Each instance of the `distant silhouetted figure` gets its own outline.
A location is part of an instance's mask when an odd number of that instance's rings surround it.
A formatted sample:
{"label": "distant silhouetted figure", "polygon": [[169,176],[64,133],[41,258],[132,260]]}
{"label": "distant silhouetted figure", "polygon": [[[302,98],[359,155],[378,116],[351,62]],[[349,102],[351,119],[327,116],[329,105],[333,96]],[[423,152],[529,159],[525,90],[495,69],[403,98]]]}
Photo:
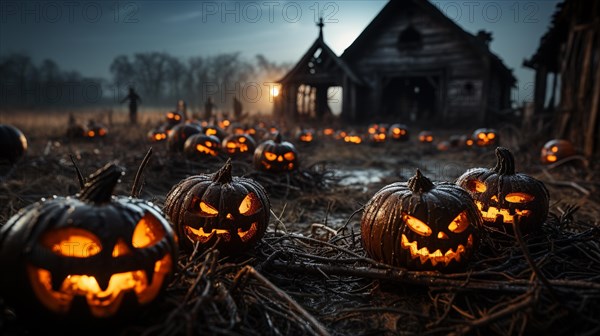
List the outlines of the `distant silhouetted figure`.
{"label": "distant silhouetted figure", "polygon": [[209,97],[205,104],[205,109],[204,120],[208,121],[213,117],[213,113],[212,111],[214,106],[215,106],[213,102],[212,97]]}
{"label": "distant silhouetted figure", "polygon": [[233,111],[235,120],[239,120],[238,121],[242,119],[242,113],[243,109],[242,104],[235,96],[233,99]]}
{"label": "distant silhouetted figure", "polygon": [[128,100],[129,100],[129,111],[130,123],[132,124],[136,124],[137,122],[137,112],[138,102],[141,103],[141,99],[139,95],[137,94],[133,88],[134,87],[129,87],[129,92],[127,96],[120,102],[123,103]]}
{"label": "distant silhouetted figure", "polygon": [[183,100],[178,100],[176,108],[176,111],[181,113],[185,121],[189,119],[189,117],[187,113],[187,105],[185,101]]}

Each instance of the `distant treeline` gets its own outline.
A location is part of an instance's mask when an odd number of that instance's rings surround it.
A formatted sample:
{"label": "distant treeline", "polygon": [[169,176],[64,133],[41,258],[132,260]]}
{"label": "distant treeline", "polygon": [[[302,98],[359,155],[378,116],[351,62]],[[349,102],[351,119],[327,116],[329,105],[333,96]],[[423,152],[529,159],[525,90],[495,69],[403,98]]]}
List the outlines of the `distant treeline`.
{"label": "distant treeline", "polygon": [[273,81],[282,77],[289,68],[291,64],[278,64],[259,54],[250,60],[242,58],[240,53],[226,53],[207,57],[198,56],[183,60],[164,52],[149,52],[116,56],[110,66],[111,79],[85,77],[75,71],[62,71],[55,61],[46,59],[38,65],[34,64],[29,56],[21,54],[12,54],[0,57],[0,106],[46,107],[72,105],[118,105],[126,94],[129,87],[134,87],[141,97],[144,105],[151,106],[174,106],[177,100],[183,99],[191,106],[201,107],[210,95],[217,107],[229,107],[234,96],[246,104],[260,105],[268,100]]}
{"label": "distant treeline", "polygon": [[102,79],[85,77],[75,71],[65,71],[60,68],[55,61],[48,59],[44,60],[37,66],[28,55],[20,54],[11,54],[0,57],[0,107],[30,107],[96,104],[100,103],[105,99],[102,94],[106,81]]}

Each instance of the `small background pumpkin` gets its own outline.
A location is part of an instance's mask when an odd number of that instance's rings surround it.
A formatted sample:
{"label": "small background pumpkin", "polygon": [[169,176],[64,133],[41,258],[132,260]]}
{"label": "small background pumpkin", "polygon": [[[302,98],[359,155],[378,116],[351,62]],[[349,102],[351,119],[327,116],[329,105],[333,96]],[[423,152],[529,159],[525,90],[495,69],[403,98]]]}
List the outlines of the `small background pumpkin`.
{"label": "small background pumpkin", "polygon": [[274,140],[266,140],[257,147],[254,153],[254,165],[257,170],[275,173],[289,172],[298,169],[298,153],[295,147],[292,143],[282,140],[281,134],[277,133]]}
{"label": "small background pumpkin", "polygon": [[540,158],[542,163],[546,164],[550,164],[561,160],[568,157],[575,155],[576,153],[575,149],[573,145],[570,141],[562,139],[554,139],[545,143],[541,150],[541,154]]}
{"label": "small background pumpkin", "polygon": [[17,128],[11,125],[0,124],[0,161],[5,160],[11,163],[15,162],[22,157],[23,157],[27,150],[28,146],[27,140],[22,132]]}

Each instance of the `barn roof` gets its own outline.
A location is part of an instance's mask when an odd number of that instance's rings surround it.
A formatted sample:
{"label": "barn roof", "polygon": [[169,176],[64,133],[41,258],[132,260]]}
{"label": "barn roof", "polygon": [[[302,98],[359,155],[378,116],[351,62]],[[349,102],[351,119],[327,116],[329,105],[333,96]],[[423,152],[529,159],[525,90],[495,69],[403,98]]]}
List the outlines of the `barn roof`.
{"label": "barn roof", "polygon": [[331,49],[324,41],[322,33],[320,33],[319,36],[308,50],[296,64],[284,77],[277,81],[279,83],[285,83],[293,81],[293,79],[299,76],[315,53],[319,48],[334,62],[336,66],[354,82],[358,84],[362,84],[361,80],[345,61],[344,61],[338,56]]}
{"label": "barn roof", "polygon": [[505,66],[501,59],[489,50],[488,46],[478,38],[463,29],[439,10],[436,6],[426,0],[390,0],[386,5],[348,48],[343,53],[340,58],[348,62],[369,43],[380,30],[385,28],[386,21],[398,13],[398,9],[402,6],[406,6],[407,3],[411,2],[430,14],[440,22],[444,23],[460,37],[467,41],[474,51],[485,57],[489,57],[492,67],[507,79],[513,85],[516,81],[511,69]]}

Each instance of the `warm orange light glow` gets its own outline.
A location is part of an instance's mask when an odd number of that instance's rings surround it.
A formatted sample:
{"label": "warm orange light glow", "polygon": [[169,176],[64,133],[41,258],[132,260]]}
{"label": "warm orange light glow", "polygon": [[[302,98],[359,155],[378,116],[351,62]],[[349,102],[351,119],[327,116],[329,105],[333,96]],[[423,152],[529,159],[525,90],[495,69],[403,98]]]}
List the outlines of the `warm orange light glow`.
{"label": "warm orange light glow", "polygon": [[102,249],[102,245],[98,237],[86,230],[70,227],[48,231],[42,236],[40,241],[41,245],[49,249],[55,254],[67,257],[86,258],[98,254]]}
{"label": "warm orange light glow", "polygon": [[203,201],[201,201],[199,205],[202,215],[213,217],[217,215],[218,215],[218,210],[215,209],[215,208],[208,204]]}
{"label": "warm orange light glow", "polygon": [[286,160],[291,161],[293,161],[295,158],[295,154],[292,152],[288,152],[283,155],[283,156]]}
{"label": "warm orange light glow", "polygon": [[47,270],[28,265],[27,272],[34,292],[42,304],[52,311],[59,313],[67,313],[75,296],[85,297],[92,315],[96,317],[108,317],[113,315],[119,310],[125,291],[135,291],[139,304],[146,304],[155,299],[159,292],[165,278],[172,271],[172,260],[168,254],[155,263],[153,281],[149,284],[145,271],[141,270],[111,274],[106,290],[102,290],[94,276],[75,274],[66,276],[57,292],[52,289],[52,274]]}
{"label": "warm orange light glow", "polygon": [[205,134],[208,135],[215,135],[217,134],[217,130],[213,128],[208,128],[207,130],[206,128]]}
{"label": "warm orange light glow", "polygon": [[277,159],[277,155],[274,153],[270,152],[266,152],[265,151],[264,156],[268,161],[275,161]]}
{"label": "warm orange light glow", "polygon": [[505,196],[505,200],[512,203],[526,203],[532,201],[534,198],[534,196],[528,194],[522,193],[509,193],[509,194]]}
{"label": "warm orange light glow", "polygon": [[243,229],[238,228],[238,232],[237,230],[238,235],[243,242],[247,242],[249,240],[253,237],[254,237],[257,231],[257,222],[253,222],[255,223],[252,223],[250,228],[246,231],[241,230]]}
{"label": "warm orange light glow", "polygon": [[152,246],[156,244],[162,240],[165,236],[166,232],[162,225],[153,217],[147,214],[138,222],[135,228],[132,238],[132,244],[134,248],[144,248]]}
{"label": "warm orange light glow", "polygon": [[300,141],[305,142],[312,142],[313,138],[313,137],[312,133],[304,133],[306,134],[302,134],[299,138]]}
{"label": "warm orange light glow", "polygon": [[553,153],[557,153],[558,152],[558,148],[557,146],[553,146],[552,145],[551,150]]}
{"label": "warm orange light glow", "polygon": [[[480,201],[475,201],[476,204],[482,215],[482,217],[485,221],[489,221],[494,222],[501,215],[503,223],[508,224],[512,224],[514,221],[514,216],[510,214],[510,212],[506,209],[500,209],[489,205],[487,212],[483,210],[483,205]],[[515,209],[515,215],[522,216],[528,216],[531,211],[529,210],[523,210]]]}
{"label": "warm orange light glow", "polygon": [[474,142],[472,139],[468,139],[467,141],[466,139],[466,145],[468,146],[472,146]]}
{"label": "warm orange light glow", "polygon": [[496,136],[495,133],[488,133],[487,136],[489,140],[493,140],[495,137]]}
{"label": "warm orange light glow", "polygon": [[101,128],[100,130],[99,128],[98,134],[99,132],[99,136],[105,136],[107,132],[106,131],[105,129]]}
{"label": "warm orange light glow", "polygon": [[327,128],[323,130],[323,134],[327,136],[330,136],[334,134],[334,129],[332,128]]}
{"label": "warm orange light glow", "polygon": [[414,217],[407,214],[403,214],[402,218],[403,220],[408,226],[411,230],[420,235],[424,236],[428,236],[432,234],[432,230],[429,226],[418,219]]}
{"label": "warm orange light glow", "polygon": [[278,97],[280,93],[280,91],[279,87],[275,86],[274,86],[271,91],[272,96],[274,97]]}
{"label": "warm orange light glow", "polygon": [[91,130],[89,131],[88,132],[88,137],[93,137],[95,136],[95,132]]}
{"label": "warm orange light glow", "polygon": [[464,212],[461,213],[449,224],[448,229],[452,232],[457,233],[461,233],[465,231],[469,226],[469,223],[466,212],[462,211]]}
{"label": "warm orange light glow", "polygon": [[546,156],[546,160],[549,162],[556,162],[558,158],[556,157],[558,156],[554,155],[551,154]]}
{"label": "warm orange light glow", "polygon": [[242,201],[239,207],[239,211],[241,215],[249,216],[256,213],[257,212],[261,209],[260,203],[257,197],[254,193],[249,193]]}
{"label": "warm orange light glow", "polygon": [[486,191],[487,189],[486,185],[482,182],[478,180],[469,180],[467,183],[467,188],[472,191],[475,191],[481,193]]}
{"label": "warm orange light glow", "polygon": [[345,142],[350,143],[358,144],[362,143],[362,139],[360,136],[352,135],[347,135],[349,136],[345,136],[344,139]]}
{"label": "warm orange light glow", "polygon": [[419,248],[417,241],[410,242],[406,236],[407,235],[402,234],[401,241],[401,248],[410,250],[411,258],[414,259],[419,258],[422,265],[429,260],[434,267],[439,263],[444,263],[447,267],[452,260],[460,262],[462,257],[468,249],[472,248],[473,242],[472,234],[468,236],[466,245],[460,244],[457,246],[456,251],[450,249],[444,253],[439,248],[433,252],[429,252],[429,248],[425,247]]}
{"label": "warm orange light glow", "polygon": [[197,241],[203,244],[209,241],[214,235],[218,235],[226,242],[231,240],[231,236],[228,230],[218,229],[212,229],[209,233],[205,232],[203,228],[201,227],[197,229],[191,228],[193,227],[186,226],[186,233],[192,240]]}

